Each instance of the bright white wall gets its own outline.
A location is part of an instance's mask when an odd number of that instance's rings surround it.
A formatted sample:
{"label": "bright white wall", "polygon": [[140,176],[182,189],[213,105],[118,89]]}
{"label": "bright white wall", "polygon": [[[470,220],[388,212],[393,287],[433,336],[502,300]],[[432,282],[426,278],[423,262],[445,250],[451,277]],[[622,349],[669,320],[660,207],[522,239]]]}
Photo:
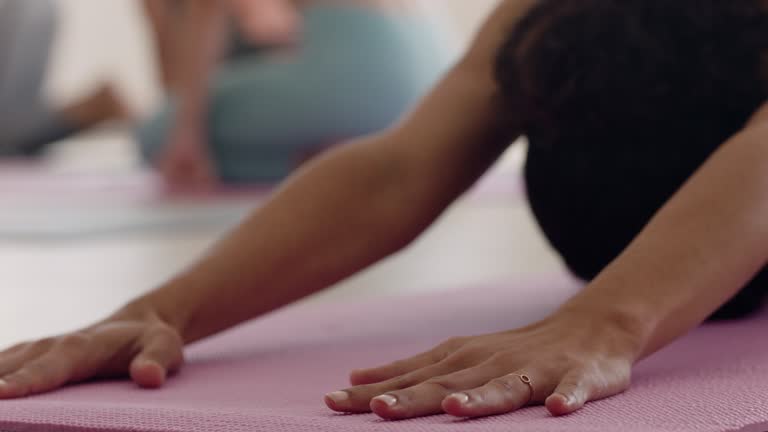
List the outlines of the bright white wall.
{"label": "bright white wall", "polygon": [[99,82],[107,80],[116,81],[127,98],[140,109],[151,105],[157,90],[154,86],[152,59],[142,16],[138,7],[138,0],[57,0],[61,10],[61,25],[51,65],[51,73],[49,77],[49,92],[54,100],[69,99]]}

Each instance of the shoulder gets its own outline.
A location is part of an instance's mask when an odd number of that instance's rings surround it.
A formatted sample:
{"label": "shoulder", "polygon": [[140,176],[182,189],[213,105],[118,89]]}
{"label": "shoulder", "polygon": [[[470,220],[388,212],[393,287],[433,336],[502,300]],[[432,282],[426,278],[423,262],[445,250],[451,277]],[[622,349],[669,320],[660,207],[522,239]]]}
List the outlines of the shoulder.
{"label": "shoulder", "polygon": [[537,4],[540,0],[502,0],[479,29],[469,49],[462,60],[477,67],[492,67],[496,54],[503,45],[519,21]]}

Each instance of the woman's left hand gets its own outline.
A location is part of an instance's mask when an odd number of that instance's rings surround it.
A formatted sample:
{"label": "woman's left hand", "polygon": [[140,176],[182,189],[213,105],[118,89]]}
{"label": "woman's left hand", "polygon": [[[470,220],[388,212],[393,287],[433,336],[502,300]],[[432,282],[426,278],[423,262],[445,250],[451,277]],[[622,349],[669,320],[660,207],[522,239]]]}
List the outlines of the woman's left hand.
{"label": "woman's left hand", "polygon": [[477,417],[509,413],[532,404],[544,404],[553,415],[565,415],[579,410],[587,402],[615,395],[629,388],[632,367],[640,351],[638,338],[616,323],[585,313],[559,312],[544,321],[521,329],[482,336],[454,338],[425,353],[381,367],[353,371],[351,375],[352,388],[328,394],[324,400],[331,409],[341,412],[373,412],[385,419],[401,419],[445,413],[461,417]]}
{"label": "woman's left hand", "polygon": [[260,45],[283,44],[292,44],[298,41],[301,32],[302,18],[294,3],[289,0],[260,0],[256,1],[246,0],[229,0],[234,11],[234,15],[238,20],[241,32],[252,42]]}

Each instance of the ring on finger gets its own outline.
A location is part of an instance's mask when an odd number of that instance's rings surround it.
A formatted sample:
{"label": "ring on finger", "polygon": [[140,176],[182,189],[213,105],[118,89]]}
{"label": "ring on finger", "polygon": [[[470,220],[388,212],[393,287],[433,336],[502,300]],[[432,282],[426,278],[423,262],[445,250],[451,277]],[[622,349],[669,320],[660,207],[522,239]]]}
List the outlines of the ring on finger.
{"label": "ring on finger", "polygon": [[520,374],[514,373],[507,376],[514,377],[519,380],[528,387],[529,391],[529,398],[523,406],[527,406],[533,399],[535,392],[533,384],[531,378],[525,374]]}

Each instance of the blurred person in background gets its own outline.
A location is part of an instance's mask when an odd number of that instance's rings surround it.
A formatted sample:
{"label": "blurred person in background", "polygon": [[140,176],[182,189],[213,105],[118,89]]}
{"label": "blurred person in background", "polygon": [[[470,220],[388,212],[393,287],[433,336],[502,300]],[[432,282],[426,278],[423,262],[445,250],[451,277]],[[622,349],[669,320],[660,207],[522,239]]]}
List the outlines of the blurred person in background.
{"label": "blurred person in background", "polygon": [[85,97],[64,107],[54,107],[45,101],[43,93],[44,80],[59,21],[58,11],[54,0],[0,0],[0,157],[27,157],[39,154],[49,144],[110,120],[125,120],[131,117],[129,110],[110,85],[104,85]]}
{"label": "blurred person in background", "polygon": [[170,187],[207,189],[217,183],[234,184],[280,181],[307,159],[327,147],[348,138],[374,132],[389,126],[427,89],[445,67],[447,55],[432,24],[412,0],[268,0],[220,1],[198,0],[144,0],[145,9],[153,28],[161,77],[169,98],[160,111],[140,128],[138,137],[144,157],[161,170]]}

